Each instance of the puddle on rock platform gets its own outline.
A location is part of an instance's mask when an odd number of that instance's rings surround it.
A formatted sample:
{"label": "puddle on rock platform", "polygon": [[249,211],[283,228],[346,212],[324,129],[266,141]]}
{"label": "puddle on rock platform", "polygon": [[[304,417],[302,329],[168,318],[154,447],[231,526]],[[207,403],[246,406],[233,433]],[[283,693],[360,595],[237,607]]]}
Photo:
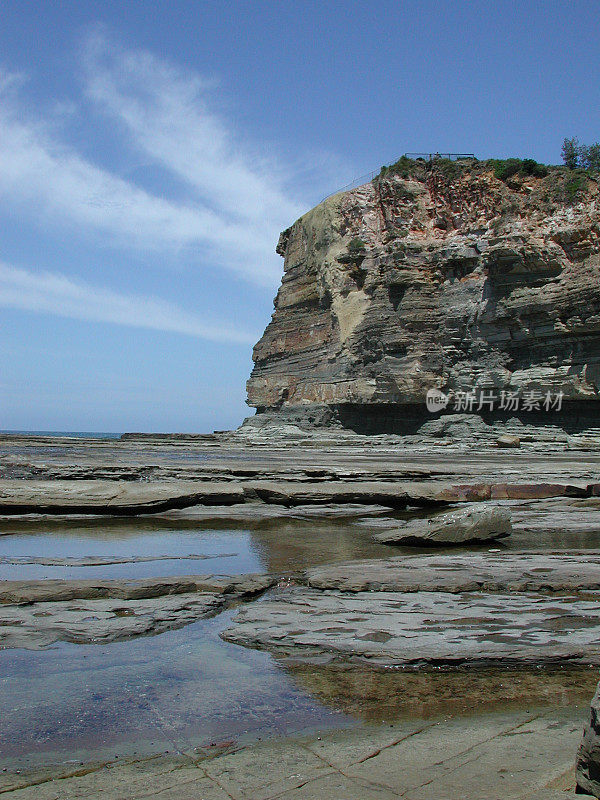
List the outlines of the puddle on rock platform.
{"label": "puddle on rock platform", "polygon": [[372,540],[368,528],[333,520],[267,520],[252,527],[240,525],[230,527],[143,518],[132,520],[107,520],[90,518],[83,520],[51,520],[30,522],[3,520],[0,525],[0,580],[136,578],[197,574],[240,574],[255,572],[290,573],[315,565],[350,559],[380,557],[390,554],[390,548]]}
{"label": "puddle on rock platform", "polygon": [[[215,617],[155,636],[102,645],[59,644],[43,651],[0,650],[0,757],[10,760],[14,768],[28,768],[66,760],[102,759],[125,755],[181,750],[226,738],[280,736],[300,730],[352,724],[352,718],[314,698],[268,654],[246,649],[220,640],[219,632],[230,623],[233,610]],[[255,531],[241,526],[231,529],[146,518],[126,521],[91,519],[77,520],[2,521],[0,579],[48,579],[127,578],[189,574],[239,574],[251,572],[295,572],[313,564],[385,554],[387,547],[372,542],[368,532],[335,522],[311,520],[273,521]],[[98,563],[107,559],[126,563]]]}
{"label": "puddle on rock platform", "polygon": [[[504,708],[507,703],[560,705],[578,700],[586,707],[595,688],[597,670],[521,673],[409,673],[280,664],[268,653],[251,650],[222,641],[218,634],[230,623],[233,610],[160,635],[104,645],[59,644],[43,651],[0,650],[0,758],[12,769],[29,769],[47,764],[109,759],[169,751],[185,751],[201,745],[286,735],[302,730],[352,725],[357,720],[382,721],[406,714],[418,717],[469,712],[483,706]],[[74,520],[1,521],[0,526],[0,579],[85,578],[127,578],[189,574],[294,573],[314,565],[409,552],[372,541],[369,525],[330,519],[274,519],[230,526],[164,519],[108,520],[91,518]],[[100,563],[106,559],[125,563]]]}
{"label": "puddle on rock platform", "polygon": [[224,739],[277,737],[306,728],[336,727],[352,724],[351,718],[311,697],[270,655],[229,644],[220,639],[218,633],[231,622],[232,610],[212,619],[198,622],[179,630],[108,645],[84,645],[60,644],[44,651],[0,650],[0,758],[13,769],[33,767],[75,758],[85,761],[186,749]]}

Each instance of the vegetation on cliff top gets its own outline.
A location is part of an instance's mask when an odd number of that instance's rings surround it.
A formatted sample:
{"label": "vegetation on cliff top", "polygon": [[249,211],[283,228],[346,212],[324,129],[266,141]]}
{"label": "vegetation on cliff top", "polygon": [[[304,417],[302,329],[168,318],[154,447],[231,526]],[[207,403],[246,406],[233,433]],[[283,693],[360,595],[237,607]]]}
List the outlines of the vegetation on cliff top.
{"label": "vegetation on cliff top", "polygon": [[518,174],[539,177],[545,177],[548,173],[548,167],[530,158],[524,159],[512,158],[501,160],[491,160],[485,163],[493,166],[495,176],[502,181],[506,181],[513,176]]}
{"label": "vegetation on cliff top", "polygon": [[473,175],[492,172],[493,176],[513,189],[518,188],[521,181],[528,178],[547,179],[539,185],[540,199],[551,204],[570,204],[580,201],[589,189],[590,180],[597,182],[600,171],[600,142],[589,145],[580,145],[577,139],[565,139],[563,146],[563,165],[547,165],[530,158],[489,159],[481,161],[475,158],[453,160],[441,157],[426,159],[403,156],[393,164],[382,167],[374,181],[377,185],[383,180],[396,176],[403,179],[424,182],[433,174],[443,178],[449,185],[464,175]]}
{"label": "vegetation on cliff top", "polygon": [[476,159],[469,159],[453,160],[441,157],[434,158],[427,161],[423,159],[412,159],[403,155],[398,161],[393,164],[382,167],[375,180],[395,176],[406,179],[425,180],[428,174],[434,172],[439,173],[449,180],[456,178],[466,172],[474,172],[483,171],[492,168],[496,177],[504,182],[518,174],[526,176],[545,177],[548,173],[548,167],[532,159],[525,159],[511,158],[502,160],[494,159],[483,161]]}
{"label": "vegetation on cliff top", "polygon": [[531,158],[491,159],[480,161],[476,158],[461,158],[455,160],[439,156],[433,156],[428,159],[411,157],[404,155],[393,164],[382,166],[379,173],[374,180],[395,176],[405,179],[424,180],[429,172],[437,172],[449,179],[455,178],[467,171],[473,172],[492,168],[496,178],[505,182],[517,175],[544,178],[551,172],[567,169],[585,174],[600,173],[600,143],[596,142],[590,145],[580,144],[577,138],[565,138],[562,148],[564,166],[542,164]]}
{"label": "vegetation on cliff top", "polygon": [[600,143],[597,142],[590,145],[580,144],[577,138],[574,137],[570,139],[565,138],[563,142],[562,151],[563,162],[570,170],[581,169],[593,172],[600,172]]}

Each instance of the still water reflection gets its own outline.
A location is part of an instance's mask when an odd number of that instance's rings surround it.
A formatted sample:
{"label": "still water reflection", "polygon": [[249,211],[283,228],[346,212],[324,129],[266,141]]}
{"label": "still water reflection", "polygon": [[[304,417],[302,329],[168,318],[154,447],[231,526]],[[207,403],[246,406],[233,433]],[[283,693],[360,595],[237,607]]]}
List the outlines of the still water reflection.
{"label": "still water reflection", "polygon": [[[30,765],[68,758],[100,758],[123,754],[186,749],[196,743],[229,737],[280,735],[305,728],[350,724],[352,718],[319,701],[269,655],[223,642],[218,636],[235,612],[228,612],[164,634],[100,646],[60,644],[43,651],[0,650],[0,755]],[[270,521],[251,530],[241,524],[230,528],[152,520],[110,521],[93,519],[36,523],[5,522],[0,540],[0,579],[85,578],[122,578],[201,573],[237,574],[258,571],[294,572],[314,563],[379,555],[387,549],[371,541],[368,531],[325,521]]]}

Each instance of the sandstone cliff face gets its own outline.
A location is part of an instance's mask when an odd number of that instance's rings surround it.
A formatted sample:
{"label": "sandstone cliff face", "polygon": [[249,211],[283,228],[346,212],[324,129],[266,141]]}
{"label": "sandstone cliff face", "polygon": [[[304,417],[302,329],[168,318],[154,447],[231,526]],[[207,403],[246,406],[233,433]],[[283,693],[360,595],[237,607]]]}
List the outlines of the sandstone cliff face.
{"label": "sandstone cliff face", "polygon": [[302,217],[281,235],[277,250],[286,260],[272,320],[254,350],[254,368],[248,384],[248,404],[264,411],[331,407],[345,412],[409,415],[409,409],[423,408],[426,391],[434,386],[450,393],[473,390],[562,392],[574,409],[597,399],[600,380],[600,199],[597,181],[580,175],[575,193],[572,176],[558,167],[543,178],[516,176],[504,184],[487,165],[428,167],[417,163],[407,178],[390,173],[356,189],[333,196]]}

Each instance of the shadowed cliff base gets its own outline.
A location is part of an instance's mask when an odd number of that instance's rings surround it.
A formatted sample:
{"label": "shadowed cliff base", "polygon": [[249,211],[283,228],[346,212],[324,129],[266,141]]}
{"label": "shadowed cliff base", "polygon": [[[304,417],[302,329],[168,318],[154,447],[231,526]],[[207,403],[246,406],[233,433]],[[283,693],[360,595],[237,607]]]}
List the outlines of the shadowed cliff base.
{"label": "shadowed cliff base", "polygon": [[348,403],[331,405],[285,406],[278,409],[258,408],[255,416],[245,420],[244,426],[250,428],[275,428],[284,425],[294,425],[304,430],[317,429],[323,427],[344,430],[362,435],[376,435],[387,434],[403,436],[421,435],[439,439],[447,434],[456,434],[461,425],[465,434],[474,436],[496,426],[496,433],[511,431],[524,434],[547,436],[566,434],[582,434],[588,432],[595,436],[600,430],[600,401],[571,401],[563,404],[560,410],[505,411],[497,410],[458,415],[448,408],[432,415],[424,403],[405,404],[397,403]]}

